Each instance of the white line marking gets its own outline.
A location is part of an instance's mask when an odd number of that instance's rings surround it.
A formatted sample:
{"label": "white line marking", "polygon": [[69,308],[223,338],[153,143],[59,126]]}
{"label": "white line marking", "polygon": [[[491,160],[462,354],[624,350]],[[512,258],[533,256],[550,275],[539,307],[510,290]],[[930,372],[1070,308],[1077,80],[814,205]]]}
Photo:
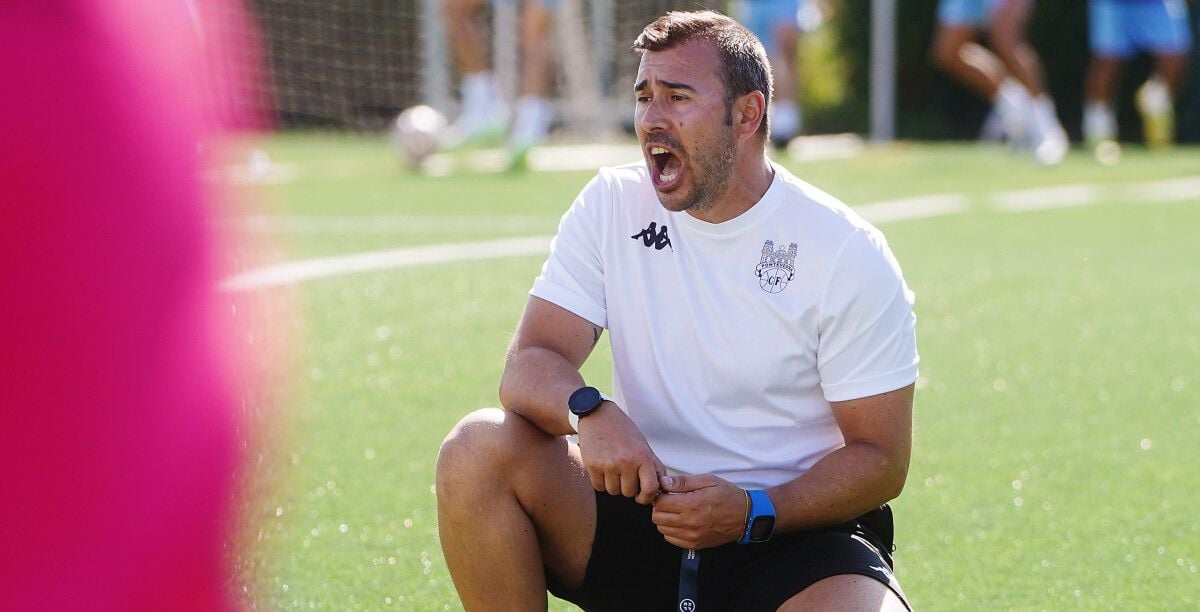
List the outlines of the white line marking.
{"label": "white line marking", "polygon": [[[318,278],[387,269],[462,261],[546,254],[552,236],[527,236],[479,242],[457,243],[393,249],[350,255],[290,262],[253,269],[227,279],[221,286],[226,291],[243,291],[295,283]],[[1153,203],[1200,199],[1200,176],[1194,176],[1124,185],[1102,185],[1080,184],[996,193],[990,196],[991,204],[1004,212],[1023,212],[1097,203],[1106,195],[1116,195],[1135,202]],[[968,212],[970,197],[960,193],[947,193],[863,204],[852,207],[868,221],[878,224]],[[250,217],[240,222],[261,230],[290,229],[307,232],[326,231],[354,231],[379,222],[377,218],[330,217],[313,217]],[[447,216],[415,217],[395,216],[379,225],[390,231],[408,231],[409,225],[428,229],[446,221]],[[484,217],[484,225],[494,222],[502,225],[503,216]],[[538,217],[513,217],[523,223],[534,223]],[[332,230],[324,226],[330,219],[335,219]]]}
{"label": "white line marking", "polygon": [[552,215],[539,216],[535,215],[367,215],[357,216],[335,215],[251,215],[218,220],[219,225],[246,232],[274,234],[413,234],[479,232],[492,234],[501,233],[532,233],[554,228],[559,218]]}
{"label": "white line marking", "polygon": [[961,213],[967,211],[969,200],[965,194],[949,193],[898,199],[860,205],[851,207],[868,221],[875,224]]}
{"label": "white line marking", "polygon": [[222,283],[222,289],[229,291],[240,291],[265,288],[331,276],[374,271],[426,264],[505,257],[543,254],[547,252],[552,238],[548,236],[530,236],[471,243],[454,243],[394,249],[342,256],[295,261],[258,268],[233,276]]}
{"label": "white line marking", "polygon": [[1101,188],[1092,184],[1072,184],[1058,186],[994,193],[991,200],[997,208],[1005,212],[1020,212],[1088,205],[1099,201],[1102,193]]}
{"label": "white line marking", "polygon": [[1157,203],[1173,202],[1190,199],[1200,198],[1200,176],[1195,176],[1172,179],[1144,182],[1126,186],[1124,197],[1132,202]]}

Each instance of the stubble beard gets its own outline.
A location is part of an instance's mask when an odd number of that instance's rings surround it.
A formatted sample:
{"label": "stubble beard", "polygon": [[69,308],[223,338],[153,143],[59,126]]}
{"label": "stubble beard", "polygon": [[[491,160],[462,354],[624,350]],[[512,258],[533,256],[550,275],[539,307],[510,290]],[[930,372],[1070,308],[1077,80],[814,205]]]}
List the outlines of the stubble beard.
{"label": "stubble beard", "polygon": [[[705,213],[715,205],[720,197],[728,191],[733,178],[736,156],[736,141],[731,127],[723,126],[711,147],[697,146],[691,170],[692,188],[688,198],[680,206],[668,208],[678,211],[690,211],[696,213]],[[660,202],[666,205],[659,194]]]}

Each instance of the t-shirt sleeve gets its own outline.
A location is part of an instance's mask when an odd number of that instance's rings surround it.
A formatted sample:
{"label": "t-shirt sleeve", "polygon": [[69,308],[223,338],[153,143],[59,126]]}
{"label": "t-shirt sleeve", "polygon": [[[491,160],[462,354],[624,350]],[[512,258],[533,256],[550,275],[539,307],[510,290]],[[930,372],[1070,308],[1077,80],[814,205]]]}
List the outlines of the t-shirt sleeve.
{"label": "t-shirt sleeve", "polygon": [[549,255],[529,294],[553,303],[601,327],[607,328],[607,313],[604,286],[604,266],[601,244],[606,231],[605,222],[610,208],[611,192],[607,189],[603,175],[599,175],[587,184],[560,221],[558,232],[551,244]]}
{"label": "t-shirt sleeve", "polygon": [[915,335],[914,295],[904,282],[900,267],[880,232],[870,229],[858,229],[843,245],[834,262],[822,296],[819,324],[818,364],[824,396],[830,402],[851,400],[895,390],[913,383],[917,376],[918,357]]}

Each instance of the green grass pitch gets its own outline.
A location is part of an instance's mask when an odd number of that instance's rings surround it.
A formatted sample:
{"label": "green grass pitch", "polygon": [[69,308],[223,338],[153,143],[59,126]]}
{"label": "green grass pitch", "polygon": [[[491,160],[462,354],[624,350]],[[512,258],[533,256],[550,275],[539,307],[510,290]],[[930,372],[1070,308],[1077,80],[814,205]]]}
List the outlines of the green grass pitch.
{"label": "green grass pitch", "polygon": [[[1117,166],[1102,166],[1078,150],[1057,168],[1040,168],[1019,157],[971,145],[899,144],[866,150],[852,159],[787,164],[794,173],[854,205],[934,194],[954,194],[964,206],[958,213],[880,223],[916,292],[921,368],[916,404],[914,453],[906,490],[894,504],[897,520],[897,574],[918,609],[1189,609],[1200,590],[1200,468],[1200,241],[1200,200],[1196,181],[1158,182],[1200,176],[1200,149],[1153,153],[1131,147]],[[246,602],[257,609],[460,610],[438,543],[433,482],[437,445],[454,422],[471,409],[494,405],[504,351],[543,256],[534,255],[417,266],[315,279],[255,295],[287,295],[291,307],[277,312],[288,335],[283,390],[247,400],[270,442],[252,446],[238,542],[232,553]],[[286,261],[441,243],[468,243],[512,236],[548,236],[591,172],[419,176],[403,171],[381,138],[276,136],[261,144],[288,178],[256,188],[270,221],[261,260]],[[1012,213],[1001,206],[1006,192],[1064,186],[1049,199],[1063,206]],[[584,369],[587,378],[605,385],[611,376],[604,342]],[[246,226],[236,213],[230,226]]]}

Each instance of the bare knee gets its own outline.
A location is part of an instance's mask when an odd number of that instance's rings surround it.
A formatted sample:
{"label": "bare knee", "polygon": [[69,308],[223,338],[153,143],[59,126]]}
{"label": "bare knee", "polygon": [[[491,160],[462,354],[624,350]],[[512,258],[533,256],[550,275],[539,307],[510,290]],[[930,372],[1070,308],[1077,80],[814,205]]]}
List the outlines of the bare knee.
{"label": "bare knee", "polygon": [[439,452],[436,470],[437,493],[439,497],[449,494],[461,484],[476,487],[481,483],[496,483],[498,479],[510,474],[514,461],[519,458],[520,453],[540,438],[548,437],[522,417],[514,413],[495,408],[487,408],[474,411],[461,419],[444,439]]}
{"label": "bare knee", "polygon": [[823,579],[810,586],[784,603],[777,611],[782,612],[824,610],[879,612],[906,612],[907,607],[896,593],[883,583],[867,576],[844,574]]}

